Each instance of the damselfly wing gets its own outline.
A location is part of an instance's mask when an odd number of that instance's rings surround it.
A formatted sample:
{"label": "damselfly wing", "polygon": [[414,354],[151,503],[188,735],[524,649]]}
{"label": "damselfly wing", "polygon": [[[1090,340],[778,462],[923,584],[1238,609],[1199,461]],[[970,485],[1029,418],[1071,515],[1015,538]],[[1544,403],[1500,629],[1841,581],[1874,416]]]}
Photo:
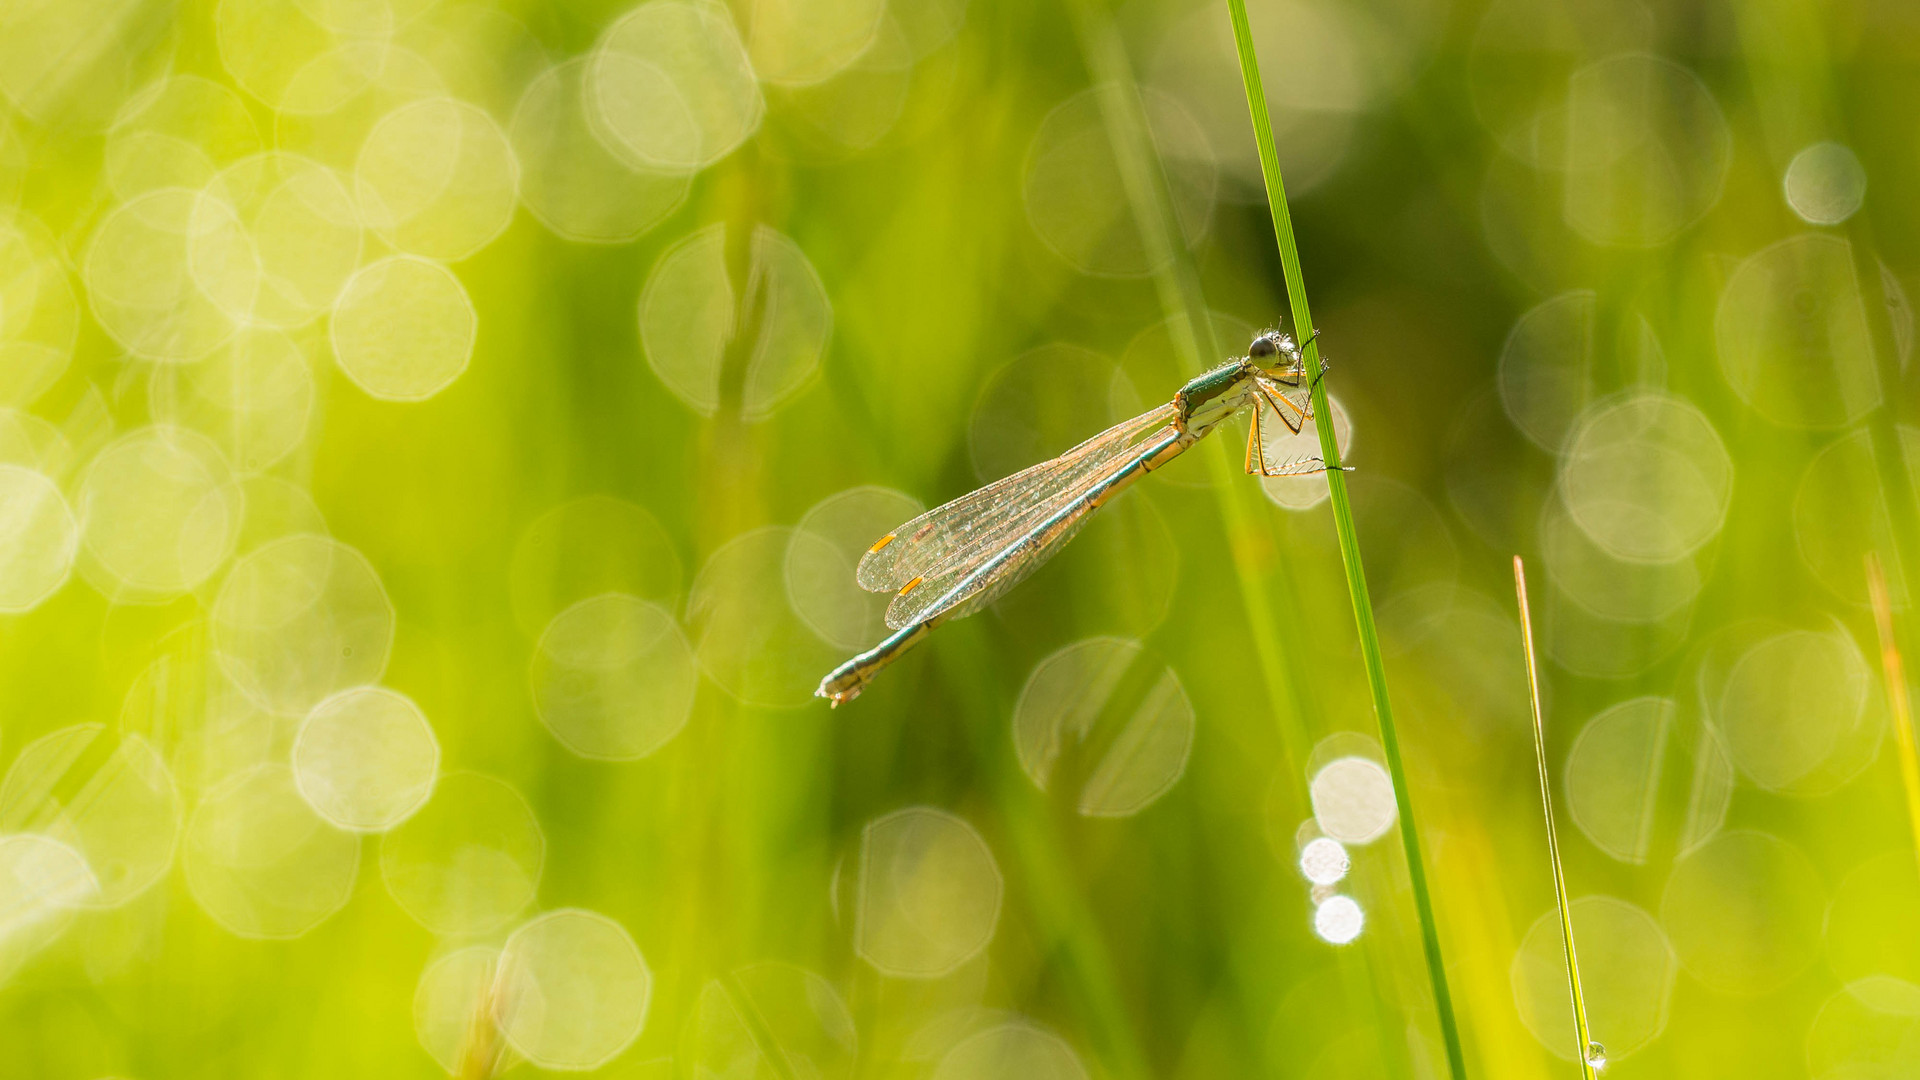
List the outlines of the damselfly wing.
{"label": "damselfly wing", "polygon": [[895,592],[885,618],[894,635],[825,676],[817,693],[836,705],[857,696],[874,675],[945,619],[967,615],[989,604],[1031,574],[1069,542],[1099,506],[1147,472],[1165,464],[1238,412],[1251,408],[1254,416],[1247,451],[1247,471],[1269,476],[1301,475],[1325,468],[1302,435],[1311,430],[1311,399],[1299,351],[1288,336],[1272,330],[1255,338],[1247,356],[1195,377],[1167,404],[1109,428],[1064,453],[920,515],[876,541],[859,563],[855,578],[866,590]]}
{"label": "damselfly wing", "polygon": [[1039,568],[1079,531],[1116,479],[1142,467],[1145,460],[1177,436],[1164,427],[1143,443],[1129,444],[1128,453],[1107,459],[1096,468],[1081,470],[1071,485],[1061,488],[1037,504],[1024,521],[1008,526],[985,544],[960,551],[900,592],[889,606],[887,619],[895,630],[935,616],[959,617],[980,609]]}
{"label": "damselfly wing", "polygon": [[[1061,454],[924,513],[880,538],[860,561],[855,574],[858,584],[869,591],[909,593],[921,591],[915,579],[931,579],[970,557],[975,565],[989,557],[996,546],[1020,533],[1110,469],[1126,462],[1141,437],[1167,424],[1174,415],[1171,402],[1108,428]],[[903,625],[890,606],[887,625],[896,629]]]}

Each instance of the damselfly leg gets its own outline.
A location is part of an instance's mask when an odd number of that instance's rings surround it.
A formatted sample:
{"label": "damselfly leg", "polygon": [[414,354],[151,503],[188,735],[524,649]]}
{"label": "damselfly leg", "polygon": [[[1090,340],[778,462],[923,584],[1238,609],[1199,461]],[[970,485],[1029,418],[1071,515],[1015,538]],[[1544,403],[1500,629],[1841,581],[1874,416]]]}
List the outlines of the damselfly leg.
{"label": "damselfly leg", "polygon": [[[1251,406],[1254,412],[1246,459],[1246,471],[1268,477],[1306,475],[1326,470],[1309,438],[1296,443],[1314,414],[1299,347],[1277,329],[1256,336],[1246,356],[1190,379],[1168,404],[1115,425],[1058,456],[954,500],[901,525],[874,543],[856,568],[857,583],[871,591],[894,593],[885,616],[893,635],[826,675],[816,693],[836,705],[858,696],[876,674],[943,621],[976,612],[1022,581],[1070,541],[1098,508],[1142,476],[1172,460],[1232,416]],[[1280,420],[1277,428],[1263,417],[1270,410]]]}

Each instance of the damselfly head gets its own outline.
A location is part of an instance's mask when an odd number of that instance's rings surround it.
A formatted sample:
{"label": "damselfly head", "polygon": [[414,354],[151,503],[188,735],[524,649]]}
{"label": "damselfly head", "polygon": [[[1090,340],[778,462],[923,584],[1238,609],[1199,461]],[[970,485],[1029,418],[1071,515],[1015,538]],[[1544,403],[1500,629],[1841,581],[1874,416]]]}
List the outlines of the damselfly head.
{"label": "damselfly head", "polygon": [[1274,328],[1263,332],[1253,339],[1248,351],[1248,360],[1259,368],[1272,371],[1290,369],[1299,363],[1299,351],[1291,336]]}

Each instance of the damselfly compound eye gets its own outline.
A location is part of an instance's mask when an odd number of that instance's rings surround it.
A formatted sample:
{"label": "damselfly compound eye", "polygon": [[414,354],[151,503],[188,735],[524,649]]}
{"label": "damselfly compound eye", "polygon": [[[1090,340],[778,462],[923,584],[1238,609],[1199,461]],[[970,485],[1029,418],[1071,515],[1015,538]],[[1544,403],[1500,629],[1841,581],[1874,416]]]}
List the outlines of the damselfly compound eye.
{"label": "damselfly compound eye", "polygon": [[1256,337],[1251,344],[1249,350],[1249,357],[1256,360],[1272,359],[1279,352],[1278,335],[1270,332]]}

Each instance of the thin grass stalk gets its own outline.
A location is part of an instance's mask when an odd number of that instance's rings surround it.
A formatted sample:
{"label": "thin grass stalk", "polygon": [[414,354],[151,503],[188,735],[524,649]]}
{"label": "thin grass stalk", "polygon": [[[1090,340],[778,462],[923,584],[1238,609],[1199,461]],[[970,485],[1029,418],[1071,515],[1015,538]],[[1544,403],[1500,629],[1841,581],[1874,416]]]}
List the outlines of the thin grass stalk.
{"label": "thin grass stalk", "polygon": [[[1175,318],[1172,336],[1188,377],[1218,362],[1227,354],[1217,338],[1197,267],[1180,234],[1168,182],[1154,148],[1144,109],[1122,39],[1108,16],[1093,9],[1089,0],[1068,0],[1089,70],[1099,84],[1101,113],[1142,242],[1155,269],[1152,276],[1163,314]],[[1245,606],[1257,658],[1275,717],[1299,717],[1299,704],[1279,646],[1278,621],[1262,575],[1237,539],[1252,516],[1233,471],[1217,454],[1206,457],[1214,472],[1214,487],[1241,588],[1237,592]],[[1290,770],[1303,760],[1298,734],[1281,725],[1282,753]]]}
{"label": "thin grass stalk", "polygon": [[[1170,320],[1171,337],[1186,376],[1197,374],[1230,354],[1218,338],[1197,265],[1179,230],[1168,177],[1158,154],[1127,50],[1110,14],[1090,0],[1066,0],[1086,64],[1096,84],[1103,122],[1148,260],[1161,310]],[[1261,567],[1241,538],[1250,532],[1256,512],[1235,465],[1221,455],[1208,454],[1206,460],[1233,563],[1255,653],[1280,745],[1281,771],[1297,776],[1311,740],[1297,687],[1280,648],[1278,611],[1292,606],[1286,580]],[[1392,1025],[1380,1024],[1383,1059],[1396,1062],[1406,1052],[1392,1035]],[[1250,954],[1237,958],[1242,980],[1254,984],[1257,961]],[[1365,987],[1354,991],[1360,999],[1374,1002],[1371,979]]]}
{"label": "thin grass stalk", "polygon": [[1550,769],[1544,741],[1544,724],[1523,559],[1515,554],[1513,566],[1531,708],[1536,759],[1556,902],[1562,931],[1577,1040],[1577,1055],[1585,1080],[1596,1080],[1595,1060],[1600,1056],[1591,1036],[1578,965],[1568,892],[1566,887],[1550,791]]}
{"label": "thin grass stalk", "polygon": [[490,1080],[500,1072],[505,1061],[500,1017],[504,970],[496,970],[494,978],[479,996],[469,1014],[466,1031],[458,1048],[455,1075],[460,1080]]}
{"label": "thin grass stalk", "polygon": [[1880,646],[1886,695],[1893,722],[1916,856],[1920,858],[1920,755],[1916,755],[1916,742],[1909,696],[1900,652],[1896,640],[1889,596],[1880,561],[1875,553],[1869,552],[1865,558],[1867,579]]}
{"label": "thin grass stalk", "polygon": [[1312,324],[1245,0],[1227,0],[1296,334],[1306,339],[1305,358],[1315,416],[1329,419],[1317,425],[1341,553],[1353,606],[1365,669],[1397,805],[1399,830],[1405,853],[1431,986],[1452,1078],[1465,1080],[1464,1054],[1450,994],[1406,776],[1386,685],[1382,655],[1352,513],[1323,380],[1318,341],[1311,337]]}
{"label": "thin grass stalk", "polygon": [[721,977],[720,981],[751,1041],[759,1052],[761,1061],[774,1075],[774,1080],[800,1080],[793,1065],[764,1015],[742,983],[736,970]]}
{"label": "thin grass stalk", "polygon": [[[1849,224],[1848,237],[1862,296],[1883,403],[1869,414],[1866,422],[1872,454],[1890,524],[1891,546],[1885,553],[1888,562],[1911,590],[1920,571],[1920,506],[1915,499],[1916,480],[1905,453],[1899,430],[1906,398],[1898,341],[1880,260],[1875,251],[1865,209]],[[1890,621],[1887,641],[1899,642]],[[1868,556],[1878,567],[1878,553]],[[1918,644],[1908,637],[1909,650]]]}

